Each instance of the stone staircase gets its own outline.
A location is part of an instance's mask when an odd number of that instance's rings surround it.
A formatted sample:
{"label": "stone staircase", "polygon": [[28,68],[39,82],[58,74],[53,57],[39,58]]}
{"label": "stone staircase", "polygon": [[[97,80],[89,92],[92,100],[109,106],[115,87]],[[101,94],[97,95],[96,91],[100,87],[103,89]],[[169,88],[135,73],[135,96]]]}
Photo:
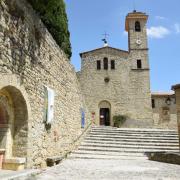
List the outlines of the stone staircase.
{"label": "stone staircase", "polygon": [[107,127],[101,126],[99,127],[93,127],[90,133],[86,137],[77,150],[71,153],[70,158],[75,158],[98,159],[126,159],[143,158],[147,159],[147,152],[179,152],[179,144],[177,131],[173,130],[151,129],[137,129],[121,128]]}

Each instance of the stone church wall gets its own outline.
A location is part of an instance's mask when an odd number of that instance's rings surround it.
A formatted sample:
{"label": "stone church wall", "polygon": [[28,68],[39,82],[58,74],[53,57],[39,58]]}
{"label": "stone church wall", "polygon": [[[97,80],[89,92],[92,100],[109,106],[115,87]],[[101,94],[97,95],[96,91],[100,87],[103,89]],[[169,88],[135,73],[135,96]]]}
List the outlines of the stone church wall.
{"label": "stone church wall", "polygon": [[[27,156],[27,167],[44,167],[46,164],[46,158],[52,156],[65,154],[74,148],[77,140],[85,130],[81,128],[81,109],[83,108],[86,113],[86,129],[89,124],[89,117],[76,75],[75,71],[64,53],[57,45],[43,24],[25,0],[5,0],[0,2],[0,96],[7,97],[9,100],[9,105],[12,109],[8,116],[12,121],[6,128],[8,132],[11,132],[8,149],[13,148],[7,157],[16,156],[22,157]],[[44,122],[45,110],[45,85],[55,91],[55,101],[54,120],[51,127],[47,127]]]}
{"label": "stone church wall", "polygon": [[[129,52],[117,50],[113,48],[109,47],[103,47],[105,48],[95,50],[92,52],[82,54],[82,59],[81,63],[82,65],[81,70],[78,74],[79,79],[81,86],[82,91],[85,97],[87,106],[88,106],[91,113],[95,113],[95,121],[98,126],[99,124],[99,111],[100,109],[99,104],[104,101],[107,101],[110,105],[111,124],[113,127],[113,116],[118,115],[124,115],[128,117],[128,118],[122,127],[152,127],[153,125],[152,115],[151,100],[149,81],[149,70],[144,69],[140,70],[134,69],[132,70],[131,64],[133,60],[137,60],[132,58]],[[109,66],[108,70],[104,70],[103,63],[104,57],[107,57],[109,61]],[[112,71],[110,61],[115,59],[115,69]],[[97,60],[101,60],[101,70],[97,70]],[[104,80],[107,76],[109,78],[109,82],[105,82]]]}

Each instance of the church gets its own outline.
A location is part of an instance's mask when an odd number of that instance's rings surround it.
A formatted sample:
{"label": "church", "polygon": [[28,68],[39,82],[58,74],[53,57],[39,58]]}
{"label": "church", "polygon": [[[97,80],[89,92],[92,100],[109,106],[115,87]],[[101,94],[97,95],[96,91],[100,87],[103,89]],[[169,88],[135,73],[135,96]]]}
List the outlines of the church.
{"label": "church", "polygon": [[73,66],[66,55],[56,42],[42,22],[37,14],[26,0],[13,0],[9,1],[0,1],[0,169],[17,170],[21,170],[25,168],[43,168],[49,165],[49,160],[57,160],[61,159],[78,146],[81,140],[91,127],[92,123],[98,126],[114,126],[114,116],[123,116],[127,117],[122,127],[143,127],[147,128],[151,127],[162,128],[177,128],[177,117],[175,96],[174,93],[152,93],[150,90],[150,72],[148,55],[147,34],[147,24],[148,16],[144,13],[133,11],[126,16],[125,28],[128,33],[129,50],[127,51],[111,47],[105,42],[104,47],[81,53],[82,67],[80,72],[76,73]]}
{"label": "church", "polygon": [[[156,115],[153,114],[153,109],[155,106],[152,107],[152,102],[155,103],[156,94],[151,94],[150,87],[150,71],[148,53],[148,48],[147,25],[148,15],[145,13],[134,11],[126,15],[125,25],[125,29],[128,34],[128,51],[108,46],[107,42],[105,41],[104,47],[85,52],[80,53],[81,61],[81,71],[77,73],[83,95],[84,95],[87,106],[92,115],[93,120],[96,125],[114,126],[113,117],[115,116],[122,115],[127,117],[127,119],[123,126],[126,127],[153,127],[158,117],[159,119],[162,112],[156,112]],[[166,94],[165,98],[169,98],[172,94]],[[160,98],[162,101],[162,95],[158,94]],[[161,111],[161,107],[156,111]]]}

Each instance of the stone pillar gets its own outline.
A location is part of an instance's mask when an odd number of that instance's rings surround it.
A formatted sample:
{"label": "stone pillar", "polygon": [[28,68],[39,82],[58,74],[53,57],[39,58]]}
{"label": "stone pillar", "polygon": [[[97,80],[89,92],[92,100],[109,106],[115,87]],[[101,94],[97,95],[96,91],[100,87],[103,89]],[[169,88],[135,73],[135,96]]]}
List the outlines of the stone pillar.
{"label": "stone pillar", "polygon": [[[179,139],[179,145],[180,143],[180,84],[179,84],[172,86],[172,90],[176,91],[175,92],[176,102],[177,116],[178,129]],[[180,145],[179,146],[180,148]]]}

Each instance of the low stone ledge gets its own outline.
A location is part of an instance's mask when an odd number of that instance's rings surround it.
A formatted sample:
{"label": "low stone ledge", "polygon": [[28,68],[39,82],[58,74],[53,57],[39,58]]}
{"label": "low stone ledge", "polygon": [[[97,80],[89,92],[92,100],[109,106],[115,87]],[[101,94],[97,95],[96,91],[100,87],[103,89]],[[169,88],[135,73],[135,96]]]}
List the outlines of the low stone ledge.
{"label": "low stone ledge", "polygon": [[145,153],[148,157],[148,159],[154,161],[163,162],[167,163],[176,164],[180,165],[180,151],[179,153],[175,153],[161,152],[155,152],[151,153],[153,152],[147,152],[149,153]]}
{"label": "low stone ledge", "polygon": [[3,162],[3,167],[2,165],[3,169],[8,170],[15,170],[13,171],[23,170],[25,168],[26,158],[19,158],[13,157],[15,158],[4,159]]}
{"label": "low stone ledge", "polygon": [[26,163],[26,158],[17,158],[19,157],[15,158],[6,159],[2,162],[7,163],[13,163],[22,164]]}
{"label": "low stone ledge", "polygon": [[5,149],[0,149],[0,154],[4,154],[5,153]]}
{"label": "low stone ledge", "polygon": [[49,167],[56,165],[60,163],[64,158],[63,156],[51,156],[53,157],[48,157],[47,160],[47,166],[51,166]]}

